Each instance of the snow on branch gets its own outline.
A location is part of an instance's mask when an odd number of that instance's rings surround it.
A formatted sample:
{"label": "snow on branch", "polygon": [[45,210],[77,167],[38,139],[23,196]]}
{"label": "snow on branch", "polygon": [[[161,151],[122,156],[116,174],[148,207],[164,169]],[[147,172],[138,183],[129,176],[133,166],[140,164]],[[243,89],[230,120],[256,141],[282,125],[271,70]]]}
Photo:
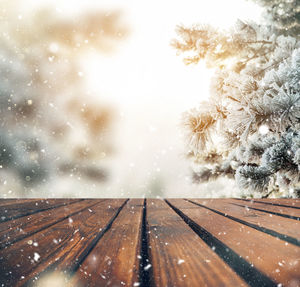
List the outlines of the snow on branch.
{"label": "snow on branch", "polygon": [[[194,160],[194,165],[198,165],[193,176],[196,181],[204,182],[228,174],[235,175],[236,181],[239,187],[257,192],[282,196],[298,195],[299,181],[299,170],[300,153],[299,149],[300,107],[300,47],[299,34],[295,34],[299,23],[299,10],[292,11],[291,7],[295,6],[295,0],[285,2],[276,0],[273,6],[268,1],[258,0],[259,3],[267,8],[266,23],[260,24],[238,20],[235,26],[228,30],[219,30],[209,25],[195,25],[189,28],[182,26],[177,27],[178,38],[171,43],[183,56],[187,64],[195,63],[204,60],[208,67],[214,67],[215,73],[211,82],[211,93],[208,101],[200,103],[199,107],[185,113],[183,119],[183,126],[187,136],[187,149]],[[219,156],[214,159],[213,166],[209,156],[212,150]],[[292,17],[288,22],[285,12]]]}

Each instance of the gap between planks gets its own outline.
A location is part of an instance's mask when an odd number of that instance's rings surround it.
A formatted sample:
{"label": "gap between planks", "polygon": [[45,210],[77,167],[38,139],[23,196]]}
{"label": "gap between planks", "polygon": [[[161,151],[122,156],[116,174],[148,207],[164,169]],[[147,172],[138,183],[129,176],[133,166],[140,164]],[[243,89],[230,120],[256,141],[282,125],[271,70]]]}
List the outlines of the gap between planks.
{"label": "gap between planks", "polygon": [[[134,272],[134,276],[127,280],[125,276],[122,282],[131,282],[131,284],[139,283],[141,285],[131,285],[134,286],[164,286],[154,273],[155,265],[153,261],[158,260],[158,255],[155,256],[151,247],[151,243],[155,242],[155,239],[149,231],[153,230],[153,219],[155,223],[159,218],[155,217],[155,211],[151,209],[151,202],[163,203],[168,210],[167,214],[172,218],[178,216],[181,220],[181,226],[187,233],[191,232],[200,239],[204,241],[208,249],[212,254],[216,254],[223,264],[222,268],[227,265],[230,271],[232,269],[241,277],[237,277],[233,271],[231,280],[237,280],[241,286],[244,284],[243,281],[238,281],[241,278],[251,286],[257,286],[258,282],[262,286],[276,286],[278,281],[266,276],[244,259],[241,259],[239,254],[215,237],[200,225],[192,220],[190,215],[186,215],[185,210],[180,207],[177,208],[171,200],[164,201],[158,200],[143,200],[138,221],[138,238],[139,244],[136,245],[135,253],[141,257],[135,263],[136,268]],[[71,268],[71,273],[78,276],[79,273],[84,283],[87,279],[83,274],[88,273],[86,268],[91,268],[90,260],[95,256],[97,250],[101,250],[101,243],[105,238],[109,238],[113,239],[117,234],[114,230],[120,223],[126,219],[126,211],[125,206],[130,205],[126,200],[119,208],[117,212],[106,225],[101,234],[96,236],[96,240],[92,241],[77,261],[75,265]],[[65,264],[53,262],[52,269],[64,270],[67,262],[68,261],[64,260]],[[39,268],[35,275],[36,276],[43,273],[43,268]],[[218,249],[213,252],[211,249],[213,246]],[[175,284],[178,286],[187,286],[185,285]],[[117,275],[116,280],[121,279]],[[123,275],[122,271],[117,271]],[[93,287],[98,285],[89,285]],[[195,202],[191,203],[195,206]],[[174,263],[170,264],[174,267]],[[238,270],[242,268],[245,270]]]}
{"label": "gap between planks", "polygon": [[[287,285],[291,282],[300,282],[299,263],[300,247],[294,246],[263,232],[261,232],[241,223],[232,220],[223,215],[214,212],[204,207],[194,208],[196,206],[188,201],[172,199],[168,201],[173,207],[178,212],[185,218],[187,223],[189,224],[204,237],[208,234],[211,240],[216,239],[223,244],[223,250],[226,245],[225,251],[230,253],[234,252],[244,259],[249,264],[258,270],[265,277],[259,285],[257,282],[246,281],[254,286],[268,286],[273,283]],[[267,251],[272,247],[272,252]],[[271,280],[269,283],[265,280]]]}
{"label": "gap between planks", "polygon": [[[248,208],[248,206],[235,205],[231,200],[219,202],[214,200],[189,200],[187,199],[185,200],[201,207],[205,208],[225,217],[270,235],[276,238],[278,238],[296,246],[300,247],[300,222],[295,222],[290,220],[286,218],[281,218],[277,216],[271,217],[263,213],[258,210],[254,210],[254,212]],[[233,204],[230,207],[229,204]],[[234,208],[237,206],[239,208]]]}
{"label": "gap between planks", "polygon": [[238,201],[234,204],[242,206],[247,207],[250,209],[256,210],[260,211],[279,216],[287,218],[296,220],[300,221],[300,210],[297,208],[290,206],[286,206],[270,204],[269,205],[264,202],[251,201],[245,200],[240,200],[234,199],[234,201]]}
{"label": "gap between planks", "polygon": [[[52,271],[60,264],[65,266],[67,270],[71,271],[76,269],[78,265],[90,250],[94,243],[100,239],[125,203],[125,200],[115,200],[110,202],[110,206],[106,209],[102,208],[107,205],[105,201],[98,202],[96,207],[92,209],[88,208],[74,215],[72,222],[66,219],[51,226],[51,227],[33,234],[30,238],[21,240],[1,251],[0,274],[0,282],[5,282],[7,286],[23,286],[27,280],[31,280],[40,274],[48,271]],[[40,257],[36,263],[32,256],[35,250]],[[29,241],[38,243],[37,247],[32,244],[28,244]],[[97,206],[103,206],[98,210]],[[22,265],[22,271],[18,266]],[[60,242],[55,239],[61,238]]]}
{"label": "gap between planks", "polygon": [[48,210],[54,209],[61,206],[66,206],[80,201],[84,201],[84,199],[30,199],[26,200],[17,200],[17,202],[12,200],[7,203],[9,204],[4,204],[0,205],[1,222],[4,222],[16,219],[22,217]]}

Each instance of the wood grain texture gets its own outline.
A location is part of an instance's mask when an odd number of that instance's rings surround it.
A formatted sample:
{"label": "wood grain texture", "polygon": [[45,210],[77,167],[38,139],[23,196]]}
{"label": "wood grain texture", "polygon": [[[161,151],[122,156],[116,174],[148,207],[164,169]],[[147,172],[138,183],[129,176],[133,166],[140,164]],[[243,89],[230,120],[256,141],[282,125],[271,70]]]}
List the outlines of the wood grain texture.
{"label": "wood grain texture", "polygon": [[3,222],[25,216],[45,210],[49,210],[49,209],[61,206],[70,204],[81,200],[83,199],[34,199],[22,200],[18,199],[17,202],[13,202],[9,201],[8,205],[4,204],[0,206],[0,214],[1,222]]}
{"label": "wood grain texture", "polygon": [[0,212],[5,212],[4,221],[0,223],[0,286],[46,286],[43,280],[49,276],[62,276],[64,287],[105,286],[231,286],[283,286],[300,286],[300,231],[298,218],[299,212],[299,200],[283,199],[259,199],[251,200],[229,199],[169,199],[165,200],[147,199],[144,207],[144,199],[10,199],[0,201]]}
{"label": "wood grain texture", "polygon": [[152,264],[152,270],[153,276],[152,281],[152,285],[157,286],[245,286],[247,285],[222,261],[185,223],[164,201],[151,199],[147,200],[147,222],[148,224],[150,256]]}
{"label": "wood grain texture", "polygon": [[289,207],[295,207],[300,208],[300,199],[296,199],[280,198],[273,199],[271,198],[265,198],[261,199],[247,199],[246,201],[260,202],[268,204],[279,205]]}
{"label": "wood grain texture", "polygon": [[[37,198],[33,199],[27,198],[26,199],[22,198],[12,198],[6,199],[0,198],[0,206],[6,206],[14,204],[22,204],[26,202],[34,201],[39,200],[41,200],[42,199],[40,199],[35,199]],[[42,200],[44,200],[48,200],[47,199],[43,199]]]}
{"label": "wood grain texture", "polygon": [[265,212],[272,213],[287,217],[288,218],[293,218],[297,220],[300,220],[300,209],[296,208],[289,207],[271,204],[249,200],[240,200],[234,199],[237,205],[247,207],[250,209],[254,209],[259,210]]}
{"label": "wood grain texture", "polygon": [[49,228],[36,233],[31,236],[16,243],[0,251],[0,282],[4,282],[8,286],[21,286],[49,267],[56,268],[70,272],[76,267],[87,254],[104,231],[107,226],[119,210],[125,200],[105,200],[90,208],[84,210],[71,217],[57,223]]}
{"label": "wood grain texture", "polygon": [[198,200],[196,199],[191,201],[205,206],[212,209],[220,212],[229,217],[232,217],[243,222],[244,223],[253,226],[255,225],[258,229],[278,237],[281,235],[280,238],[287,239],[284,235],[294,238],[296,243],[300,245],[300,222],[286,218],[270,214],[256,210],[247,208],[247,206],[236,205],[236,201],[231,199],[218,200],[216,199]]}
{"label": "wood grain texture", "polygon": [[282,284],[288,286],[295,283],[300,284],[300,248],[287,243],[263,232],[258,231],[254,229],[200,206],[195,209],[195,205],[187,201],[174,199],[169,202],[183,212],[191,220],[200,227],[204,229],[240,256],[278,284]]}
{"label": "wood grain texture", "polygon": [[71,282],[70,286],[135,286],[141,284],[141,280],[139,277],[139,269],[141,254],[141,237],[143,206],[144,199],[131,199],[124,207],[111,226],[101,239],[95,246],[82,263]]}
{"label": "wood grain texture", "polygon": [[26,216],[20,217],[16,219],[1,223],[0,224],[0,249],[15,242],[31,235],[75,214],[85,209],[98,203],[98,201],[92,200],[85,200],[83,201],[75,202],[72,204],[60,205],[60,206]]}

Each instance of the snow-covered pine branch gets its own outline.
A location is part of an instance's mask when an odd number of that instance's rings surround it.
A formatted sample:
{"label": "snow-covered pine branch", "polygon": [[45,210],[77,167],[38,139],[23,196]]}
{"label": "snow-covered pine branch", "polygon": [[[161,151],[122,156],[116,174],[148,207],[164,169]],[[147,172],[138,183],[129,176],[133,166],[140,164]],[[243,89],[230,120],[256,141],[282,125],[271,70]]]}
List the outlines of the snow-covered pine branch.
{"label": "snow-covered pine branch", "polygon": [[[263,1],[258,1],[268,8],[266,23],[259,24],[251,22],[238,21],[232,29],[226,31],[216,29],[208,25],[195,25],[190,28],[181,26],[176,28],[179,36],[172,44],[184,57],[185,62],[197,64],[202,59],[210,67],[215,68],[215,73],[211,83],[211,94],[208,101],[200,103],[199,107],[184,113],[183,126],[187,136],[187,150],[194,160],[194,165],[198,166],[195,171],[194,178],[198,181],[205,181],[229,174],[234,175],[240,188],[260,192],[261,196],[268,195],[277,191],[276,195],[291,195],[291,189],[296,196],[299,186],[299,165],[300,151],[298,130],[300,126],[300,42],[298,37],[295,33],[299,24],[299,12],[291,11],[291,7],[295,4],[293,0],[287,4],[277,0],[272,6]],[[284,14],[279,11],[286,9],[288,14],[297,19],[290,19],[288,24]],[[215,157],[213,166],[209,156],[212,152],[220,156]],[[278,18],[279,13],[283,18]]]}

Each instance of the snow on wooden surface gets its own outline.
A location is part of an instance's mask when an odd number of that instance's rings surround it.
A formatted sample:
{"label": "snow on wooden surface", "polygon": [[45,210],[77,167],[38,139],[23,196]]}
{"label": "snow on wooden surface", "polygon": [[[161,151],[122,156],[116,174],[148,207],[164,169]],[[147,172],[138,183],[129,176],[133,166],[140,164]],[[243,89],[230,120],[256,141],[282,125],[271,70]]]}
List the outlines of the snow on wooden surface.
{"label": "snow on wooden surface", "polygon": [[168,286],[300,286],[300,199],[258,199],[252,200],[232,199],[51,199],[1,199],[0,204],[0,286]]}

